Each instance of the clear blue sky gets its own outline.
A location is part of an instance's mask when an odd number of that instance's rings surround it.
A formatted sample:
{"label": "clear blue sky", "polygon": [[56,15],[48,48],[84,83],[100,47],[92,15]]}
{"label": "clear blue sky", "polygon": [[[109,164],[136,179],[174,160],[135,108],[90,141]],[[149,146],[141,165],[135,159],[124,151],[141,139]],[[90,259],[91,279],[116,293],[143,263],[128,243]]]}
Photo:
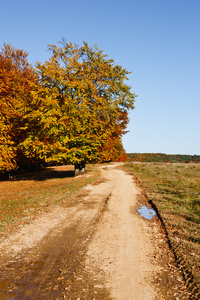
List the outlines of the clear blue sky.
{"label": "clear blue sky", "polygon": [[32,1],[18,0],[0,0],[0,44],[1,48],[4,42],[11,44],[15,47],[27,51],[29,62],[33,64],[37,61],[43,61],[48,58],[50,54],[47,50],[47,44],[57,44],[63,36],[68,42],[82,44],[83,39],[91,45],[95,44],[119,64],[131,72],[128,84],[132,86],[132,91],[138,95],[135,104],[135,108],[130,114],[130,120],[128,128],[130,132],[123,137],[124,148],[129,153],[161,152],[171,154],[200,154],[200,0],[103,0],[99,1],[89,0],[36,0]]}

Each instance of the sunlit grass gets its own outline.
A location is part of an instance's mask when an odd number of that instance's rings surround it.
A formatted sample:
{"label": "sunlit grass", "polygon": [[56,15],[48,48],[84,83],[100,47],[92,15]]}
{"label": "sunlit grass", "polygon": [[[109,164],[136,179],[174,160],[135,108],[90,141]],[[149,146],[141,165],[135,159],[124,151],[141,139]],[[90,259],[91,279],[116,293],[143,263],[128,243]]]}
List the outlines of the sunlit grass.
{"label": "sunlit grass", "polygon": [[170,163],[126,163],[123,168],[138,179],[141,183],[149,200],[151,200],[157,207],[167,227],[169,232],[176,241],[180,245],[182,253],[187,256],[189,264],[197,273],[199,276],[200,261],[199,257],[200,249],[200,225],[199,227],[200,219],[200,164],[190,163],[180,163],[176,164]]}
{"label": "sunlit grass", "polygon": [[30,222],[43,213],[47,213],[52,209],[52,205],[59,204],[60,202],[68,200],[71,195],[85,186],[99,179],[100,175],[100,171],[95,166],[89,165],[86,172],[76,177],[66,177],[60,178],[58,177],[41,180],[37,180],[36,174],[34,174],[35,180],[31,179],[30,178],[29,174],[23,176],[23,180],[17,180],[17,176],[14,181],[4,181],[0,182],[0,235],[3,236],[11,232],[16,231],[19,226]]}

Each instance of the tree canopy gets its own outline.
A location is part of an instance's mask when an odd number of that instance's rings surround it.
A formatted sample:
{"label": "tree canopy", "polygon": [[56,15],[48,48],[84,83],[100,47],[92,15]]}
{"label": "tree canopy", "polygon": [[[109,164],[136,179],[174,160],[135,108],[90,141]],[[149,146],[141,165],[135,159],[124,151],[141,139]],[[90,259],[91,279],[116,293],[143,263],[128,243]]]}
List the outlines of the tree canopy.
{"label": "tree canopy", "polygon": [[[131,91],[131,87],[127,85],[129,71],[115,64],[113,60],[108,58],[97,46],[90,47],[85,41],[82,46],[62,41],[59,46],[53,45],[47,46],[51,53],[51,57],[43,63],[36,63],[34,70],[28,63],[26,52],[5,45],[0,54],[0,126],[1,130],[0,141],[0,169],[11,169],[23,162],[44,161],[49,164],[58,164],[68,163],[77,164],[81,163],[109,161],[117,159],[123,152],[121,137],[125,134],[128,122],[128,111],[134,108],[135,95]],[[6,160],[10,166],[5,165]]]}
{"label": "tree canopy", "polygon": [[27,133],[26,124],[28,122],[26,114],[26,108],[32,100],[31,91],[32,93],[32,83],[36,78],[35,72],[27,60],[28,53],[14,48],[9,45],[5,44],[0,53],[0,170],[3,169],[10,170],[17,167],[17,156],[20,156],[20,149],[19,145],[25,138]]}

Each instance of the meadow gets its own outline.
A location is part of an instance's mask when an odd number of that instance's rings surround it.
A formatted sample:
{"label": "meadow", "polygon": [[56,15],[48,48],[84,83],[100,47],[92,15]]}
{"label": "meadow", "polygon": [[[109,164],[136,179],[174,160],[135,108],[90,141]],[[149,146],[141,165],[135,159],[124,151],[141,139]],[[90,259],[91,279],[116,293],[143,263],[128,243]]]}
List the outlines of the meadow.
{"label": "meadow", "polygon": [[[183,265],[190,273],[186,272],[186,280],[191,280],[191,274],[196,282],[200,281],[200,228],[199,224],[200,218],[200,163],[195,163],[128,162],[119,167],[123,169],[134,177],[142,190],[141,197],[138,203],[142,204],[146,201],[155,205],[162,219],[170,245],[176,256],[178,266]],[[87,165],[86,172],[74,177],[74,172],[70,166],[61,166],[44,168],[40,171],[23,174],[18,174],[11,180],[0,181],[0,237],[3,239],[16,231],[22,226],[31,222],[39,216],[52,210],[53,206],[59,204],[66,200],[69,201],[72,196],[82,188],[88,184],[97,184],[101,179],[101,173],[98,167],[94,165]]]}
{"label": "meadow", "polygon": [[16,174],[13,180],[0,181],[0,237],[3,238],[16,231],[22,226],[29,223],[40,215],[50,212],[53,206],[65,200],[69,200],[72,195],[88,184],[93,183],[99,179],[100,175],[100,171],[94,165],[87,165],[87,169],[86,172],[74,177],[73,166],[61,166],[45,168],[39,171],[25,174]]}
{"label": "meadow", "polygon": [[199,224],[200,220],[200,164],[196,163],[153,163],[129,162],[124,165],[123,169],[136,178],[146,197],[147,201],[154,204],[160,215],[164,224],[169,240],[170,245],[178,259],[180,264],[182,263],[186,264],[186,268],[190,270],[190,277],[194,277],[198,282],[200,279],[200,228]]}

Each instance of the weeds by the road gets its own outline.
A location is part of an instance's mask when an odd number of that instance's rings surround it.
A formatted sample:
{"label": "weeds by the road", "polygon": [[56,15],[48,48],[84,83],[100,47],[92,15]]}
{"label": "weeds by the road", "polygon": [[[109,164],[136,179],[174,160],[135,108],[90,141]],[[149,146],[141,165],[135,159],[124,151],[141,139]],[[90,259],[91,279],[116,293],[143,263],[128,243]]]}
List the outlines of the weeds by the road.
{"label": "weeds by the road", "polygon": [[200,164],[193,163],[189,164],[180,163],[176,164],[170,163],[128,163],[124,165],[124,169],[135,176],[141,183],[149,200],[153,202],[157,207],[167,227],[171,240],[175,242],[183,258],[187,260],[188,266],[199,280],[200,274],[200,233],[199,229],[200,213]]}
{"label": "weeds by the road", "polygon": [[28,223],[43,213],[51,211],[51,206],[69,198],[72,193],[99,179],[100,174],[99,170],[91,165],[87,167],[87,172],[73,178],[73,171],[70,171],[68,166],[49,168],[33,173],[28,173],[23,175],[16,175],[15,179],[11,181],[0,181],[0,236],[5,236],[10,233],[16,231],[18,227]]}

